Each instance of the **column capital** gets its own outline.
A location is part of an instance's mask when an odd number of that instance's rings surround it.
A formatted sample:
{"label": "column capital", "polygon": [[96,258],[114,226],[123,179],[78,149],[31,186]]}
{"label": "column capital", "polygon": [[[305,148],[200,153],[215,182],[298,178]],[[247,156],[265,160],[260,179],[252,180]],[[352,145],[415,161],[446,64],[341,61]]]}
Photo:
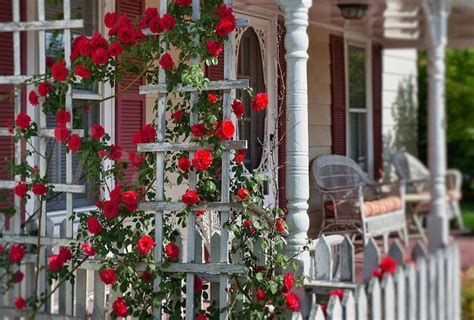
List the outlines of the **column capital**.
{"label": "column capital", "polygon": [[300,7],[309,8],[312,6],[312,0],[276,0],[278,4],[279,5],[283,7],[292,8],[296,8]]}

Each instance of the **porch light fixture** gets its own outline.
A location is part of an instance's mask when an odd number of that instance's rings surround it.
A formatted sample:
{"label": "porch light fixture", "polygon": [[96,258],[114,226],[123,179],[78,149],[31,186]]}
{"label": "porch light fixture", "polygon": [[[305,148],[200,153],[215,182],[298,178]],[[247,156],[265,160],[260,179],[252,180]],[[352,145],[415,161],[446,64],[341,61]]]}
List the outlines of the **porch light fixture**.
{"label": "porch light fixture", "polygon": [[344,19],[351,20],[359,20],[363,18],[368,7],[366,4],[352,3],[348,3],[344,4],[338,4],[338,6]]}

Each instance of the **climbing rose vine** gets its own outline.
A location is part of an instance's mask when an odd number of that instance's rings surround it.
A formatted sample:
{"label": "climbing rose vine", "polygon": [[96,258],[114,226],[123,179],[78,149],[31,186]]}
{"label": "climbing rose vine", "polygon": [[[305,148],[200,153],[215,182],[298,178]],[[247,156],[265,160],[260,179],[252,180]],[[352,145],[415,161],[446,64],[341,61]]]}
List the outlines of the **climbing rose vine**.
{"label": "climbing rose vine", "polygon": [[[72,46],[71,67],[67,66],[63,56],[56,56],[45,74],[35,75],[27,84],[34,88],[28,94],[29,102],[45,114],[55,116],[54,143],[63,145],[66,151],[76,155],[94,195],[101,194],[96,204],[97,209],[87,213],[74,213],[72,218],[79,223],[75,238],[68,247],[57,248],[48,258],[45,268],[53,290],[42,295],[35,286],[35,298],[16,297],[15,304],[16,309],[29,309],[34,316],[63,282],[74,281],[74,271],[91,259],[100,264],[99,279],[118,293],[119,297],[109,303],[109,311],[116,317],[152,318],[152,308],[159,306],[174,319],[181,317],[184,302],[172,298],[185,293],[186,274],[164,272],[160,267],[179,261],[183,255],[177,242],[179,232],[185,228],[188,214],[196,214],[198,221],[210,213],[203,210],[193,211],[193,206],[221,200],[220,190],[223,143],[236,135],[234,119],[223,119],[223,93],[205,91],[209,81],[204,75],[201,64],[190,64],[191,60],[199,57],[209,66],[216,65],[225,39],[237,28],[233,11],[219,0],[203,0],[201,19],[191,22],[191,0],[177,0],[169,4],[167,15],[159,16],[157,8],[147,8],[144,15],[133,19],[110,12],[105,14],[104,23],[108,30],[107,37],[95,33],[92,37],[80,36],[75,38]],[[278,318],[285,312],[298,310],[301,304],[293,288],[302,281],[289,272],[283,275],[280,271],[294,267],[291,259],[282,254],[285,242],[286,229],[283,210],[264,206],[260,176],[246,174],[244,168],[245,150],[236,150],[231,161],[231,201],[243,204],[241,209],[233,211],[230,220],[224,227],[229,230],[232,240],[230,260],[245,266],[245,275],[231,275],[228,310],[234,318]],[[166,73],[168,94],[166,109],[170,116],[166,121],[166,142],[196,141],[200,146],[211,145],[212,149],[200,148],[192,156],[187,152],[167,153],[164,171],[156,173],[156,159],[153,153],[124,152],[121,146],[113,143],[110,136],[100,124],[85,126],[82,119],[84,113],[99,107],[99,103],[120,95],[144,79],[150,84],[157,84],[160,69]],[[20,113],[9,129],[15,139],[30,147],[23,162],[12,166],[12,175],[22,177],[13,190],[24,203],[33,197],[42,204],[57,196],[51,181],[34,166],[30,165],[32,157],[49,157],[35,148],[39,127],[26,113]],[[154,240],[155,214],[139,210],[139,202],[155,200],[156,174],[166,174],[166,181],[185,186],[192,170],[197,176],[196,188],[187,188],[181,195],[166,194],[167,201],[182,201],[186,206],[185,210],[166,214],[163,220],[163,244]],[[3,290],[7,291],[24,279],[17,267],[27,254],[38,255],[39,247],[16,244],[0,245],[0,266],[5,274]],[[76,106],[72,115],[64,108],[68,85],[93,86],[101,81],[117,88],[115,95],[96,102]],[[196,311],[196,319],[218,318],[221,311],[214,302],[200,305],[201,299],[208,300],[209,283],[196,274],[194,281],[195,306],[207,306]],[[155,120],[129,137],[135,145],[155,142],[157,134]],[[266,93],[255,93],[249,107],[263,113],[269,102]],[[191,85],[199,89],[197,98],[192,101],[189,93],[173,94],[178,84]],[[235,119],[243,118],[245,107],[243,102],[236,99],[231,103]],[[44,206],[40,205],[37,211],[27,213],[27,221],[41,221]],[[159,266],[155,263],[153,253],[156,246],[163,246],[163,260]],[[135,171],[136,181],[123,180],[126,168]],[[249,208],[258,208],[268,219],[257,218]],[[190,111],[198,115],[198,121],[190,126]],[[158,291],[154,290],[154,278],[161,277]],[[200,46],[191,45],[196,36],[201,38]],[[82,137],[71,129],[85,129]],[[11,208],[4,212],[15,213]]]}

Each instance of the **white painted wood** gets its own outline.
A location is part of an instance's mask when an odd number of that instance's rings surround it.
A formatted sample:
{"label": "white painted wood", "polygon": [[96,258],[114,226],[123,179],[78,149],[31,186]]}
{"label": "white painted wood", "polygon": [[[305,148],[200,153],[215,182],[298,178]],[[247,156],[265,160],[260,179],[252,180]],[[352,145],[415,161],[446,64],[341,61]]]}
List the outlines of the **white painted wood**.
{"label": "white painted wood", "polygon": [[428,258],[428,254],[425,246],[423,242],[418,240],[412,252],[412,260],[415,261],[419,258],[423,258],[427,259]]}
{"label": "white painted wood", "polygon": [[328,303],[327,314],[327,319],[330,320],[341,320],[343,319],[343,315],[342,308],[339,298],[335,296],[331,296]]}
{"label": "white painted wood", "polygon": [[78,19],[68,20],[64,20],[48,21],[32,21],[16,22],[12,22],[0,23],[0,32],[28,31],[34,31],[55,30],[59,30],[67,28],[83,28],[83,20]]}
{"label": "white painted wood", "polygon": [[355,292],[355,297],[357,313],[357,319],[360,320],[367,320],[368,318],[368,301],[364,286],[360,285],[361,286],[358,286]]}
{"label": "white painted wood", "polygon": [[[86,317],[87,313],[87,270],[83,269],[79,269],[76,273],[75,290],[75,300],[74,302],[75,316],[82,318]],[[72,295],[72,291],[67,293],[70,299]]]}
{"label": "white painted wood", "polygon": [[405,303],[406,296],[406,292],[405,273],[403,267],[398,267],[396,271],[394,276],[396,296],[396,314],[397,320],[402,320],[406,319],[406,301]]}
{"label": "white painted wood", "polygon": [[333,280],[333,260],[330,246],[327,242],[323,234],[318,241],[315,248],[315,279],[318,280],[329,280],[329,281]]}
{"label": "white painted wood", "polygon": [[461,267],[460,262],[459,249],[457,245],[456,244],[452,244],[453,249],[454,275],[454,286],[453,290],[454,294],[454,302],[453,300],[454,308],[454,318],[452,319],[459,320],[461,319],[461,294],[460,296],[461,288]]}
{"label": "white painted wood", "polygon": [[442,250],[439,249],[436,253],[436,266],[437,270],[436,285],[437,289],[436,302],[436,307],[437,307],[436,311],[439,319],[447,319],[446,310],[446,290],[445,275],[446,277],[445,271],[445,267]]}
{"label": "white painted wood", "polygon": [[344,319],[347,320],[356,319],[356,306],[353,293],[349,290],[346,290],[344,296],[342,300],[343,311]]}
{"label": "white painted wood", "polygon": [[393,320],[397,319],[396,316],[396,300],[395,287],[393,277],[389,274],[390,275],[385,275],[381,285],[382,290],[383,294],[383,319],[388,320]]}
{"label": "white painted wood", "polygon": [[405,302],[406,308],[406,319],[416,319],[417,309],[417,301],[416,278],[416,274],[414,266],[410,264],[405,267],[406,289],[406,304]]}
{"label": "white painted wood", "polygon": [[404,250],[399,240],[400,239],[395,239],[392,243],[389,249],[388,254],[391,257],[396,261],[398,265],[402,265],[404,262]]}
{"label": "white painted wood", "polygon": [[[85,193],[85,187],[84,185],[80,185],[54,184],[48,184],[48,186],[51,186],[55,192],[84,193]],[[0,189],[14,189],[18,182],[14,181],[10,181],[0,180]]]}
{"label": "white painted wood", "polygon": [[436,258],[434,255],[430,255],[428,263],[428,315],[428,319],[436,319],[437,312],[436,307],[436,295],[437,289],[436,285],[437,271]]}
{"label": "white painted wood", "polygon": [[[216,232],[212,235],[211,240],[211,262],[214,263],[218,263],[220,260],[220,234]],[[211,282],[210,287],[210,301],[212,302],[216,302],[217,305],[219,305],[219,283],[213,282]]]}
{"label": "white painted wood", "polygon": [[446,311],[446,317],[450,319],[454,319],[454,312],[453,299],[456,294],[454,291],[453,263],[454,259],[452,252],[452,246],[447,246],[443,251],[443,257],[445,268],[445,295],[446,307],[445,305]]}
{"label": "white painted wood", "polygon": [[368,283],[372,277],[372,273],[378,266],[380,259],[380,254],[379,249],[373,238],[371,238],[368,242],[364,249],[363,262],[364,282]]}
{"label": "white painted wood", "polygon": [[[178,143],[166,142],[160,142],[156,143],[138,144],[137,152],[150,152],[179,151],[195,151],[199,149],[209,150],[213,150],[214,146],[209,144],[201,145],[197,143],[193,142]],[[238,150],[247,148],[247,141],[243,140],[241,141],[223,141],[222,144],[225,150]]]}
{"label": "white painted wood", "polygon": [[[204,88],[196,88],[192,86],[185,86],[179,85],[172,91],[177,92],[195,92],[203,90],[204,91],[229,90],[249,88],[249,79],[240,79],[238,80],[233,80],[213,81],[209,82],[208,86]],[[140,86],[139,90],[140,94],[167,94],[168,92],[166,84],[160,84],[156,85],[152,85]]]}
{"label": "white painted wood", "polygon": [[[139,210],[150,211],[184,211],[188,206],[181,202],[143,202],[138,205]],[[193,212],[201,210],[218,211],[222,213],[224,210],[239,209],[243,208],[241,203],[234,203],[230,202],[226,203],[222,202],[218,202],[214,203],[210,202],[203,205],[195,206],[189,210],[193,211]]]}
{"label": "white painted wood", "polygon": [[426,258],[421,257],[416,260],[417,287],[418,299],[417,319],[424,320],[428,319],[427,314],[428,309],[427,304],[428,293],[427,290],[427,271]]}
{"label": "white painted wood", "polygon": [[339,260],[340,266],[340,281],[355,282],[355,268],[354,253],[355,251],[352,242],[346,234],[340,248],[340,256]]}
{"label": "white painted wood", "polygon": [[98,271],[94,271],[94,293],[93,306],[92,319],[95,320],[104,319],[105,317],[105,285],[100,280]]}
{"label": "white painted wood", "polygon": [[381,289],[380,284],[378,278],[374,277],[370,281],[368,285],[368,291],[369,311],[370,319],[382,319],[382,304]]}

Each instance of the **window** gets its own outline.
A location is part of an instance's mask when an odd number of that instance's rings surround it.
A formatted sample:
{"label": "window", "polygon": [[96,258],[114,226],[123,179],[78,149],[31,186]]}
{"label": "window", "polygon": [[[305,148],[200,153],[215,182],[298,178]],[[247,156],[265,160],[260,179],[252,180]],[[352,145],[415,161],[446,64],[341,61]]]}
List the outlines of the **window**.
{"label": "window", "polygon": [[348,153],[351,158],[359,164],[364,171],[369,171],[368,164],[368,134],[370,124],[368,120],[368,106],[366,98],[367,96],[366,73],[366,53],[365,48],[353,45],[348,45],[347,53],[348,69],[348,114],[349,118],[348,125],[348,133],[349,137],[348,142]]}

